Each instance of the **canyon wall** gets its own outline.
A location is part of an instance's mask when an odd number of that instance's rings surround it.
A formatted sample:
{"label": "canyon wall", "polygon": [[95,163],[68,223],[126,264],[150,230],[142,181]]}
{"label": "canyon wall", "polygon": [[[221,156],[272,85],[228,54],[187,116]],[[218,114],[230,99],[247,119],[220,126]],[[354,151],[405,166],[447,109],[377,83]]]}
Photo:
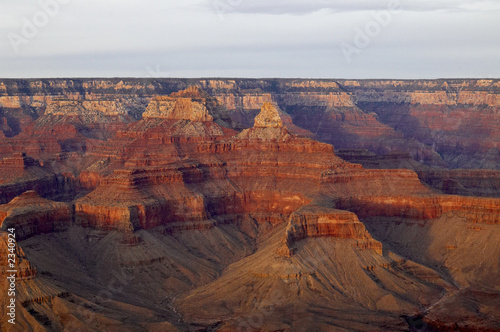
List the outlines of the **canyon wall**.
{"label": "canyon wall", "polygon": [[[16,204],[14,198],[29,190],[35,190],[47,199],[68,201],[72,215],[63,217],[80,226],[106,230],[115,229],[130,232],[178,223],[217,223],[228,218],[239,218],[251,214],[256,221],[285,222],[298,208],[316,200],[318,195],[328,195],[337,208],[354,211],[362,216],[372,213],[421,219],[434,219],[450,211],[461,212],[472,222],[497,223],[496,201],[436,195],[422,185],[416,172],[401,169],[383,170],[365,169],[360,165],[347,162],[336,156],[333,146],[301,135],[311,133],[295,125],[291,116],[282,110],[277,102],[264,102],[251,127],[238,132],[222,125],[230,126],[225,107],[200,88],[194,86],[185,90],[152,98],[140,120],[121,122],[113,107],[106,116],[112,125],[99,127],[100,139],[83,129],[93,124],[89,120],[96,112],[105,113],[106,107],[98,111],[73,104],[63,106],[64,114],[43,114],[18,135],[8,139],[14,150],[20,146],[28,151],[3,158],[1,164],[4,170],[5,183],[0,186],[3,203]],[[303,230],[311,223],[312,234],[305,230],[304,237],[314,236],[314,232],[342,237],[346,231],[355,239],[362,240],[360,226],[355,222],[345,223],[346,229],[332,223],[317,223],[316,217],[304,217]],[[303,89],[311,86],[317,89],[340,88],[337,84],[290,81],[283,85],[288,89]],[[28,227],[27,236],[44,233],[43,219],[42,224]],[[333,107],[342,99],[328,97],[324,102]],[[47,149],[47,142],[53,142],[54,149]],[[32,144],[39,149],[28,149]]]}
{"label": "canyon wall", "polygon": [[354,212],[361,217],[383,216],[388,217],[394,217],[398,216],[418,220],[426,220],[439,219],[443,214],[452,213],[462,218],[471,223],[500,224],[500,199],[496,198],[482,198],[444,195],[431,197],[419,196],[402,196],[398,197],[382,196],[357,197],[343,198],[339,199],[336,204],[337,208],[349,210]]}
{"label": "canyon wall", "polygon": [[[498,170],[454,170],[431,168],[424,164],[446,166],[465,163],[496,139],[474,145],[468,131],[441,122],[442,130],[418,115],[433,118],[434,107],[453,107],[465,114],[478,106],[478,124],[488,133],[495,133],[494,111],[496,81],[428,81],[216,80],[87,79],[83,80],[2,80],[0,155],[0,252],[6,254],[8,230],[14,228],[18,237],[19,284],[19,320],[24,329],[79,330],[174,330],[233,330],[252,313],[273,310],[263,321],[266,330],[315,330],[330,330],[334,327],[364,330],[405,330],[404,318],[419,315],[423,307],[432,312],[442,298],[454,308],[472,299],[455,291],[478,285],[494,301],[498,299],[498,235],[500,204],[499,198],[445,195],[423,183],[463,194],[481,191],[484,197],[497,189]],[[431,131],[421,139],[437,136],[445,143],[461,131],[461,150],[448,144],[448,150],[418,140],[424,127]],[[454,97],[452,91],[443,95],[444,83],[455,90],[457,82],[474,95]],[[466,312],[489,327],[497,323],[494,318],[486,318],[473,307]],[[366,110],[380,103],[389,103],[388,112]],[[485,168],[493,160],[487,152],[477,165]],[[486,310],[498,312],[497,301]],[[417,121],[405,115],[407,111],[416,114]],[[489,303],[483,299],[477,303],[483,307]],[[284,294],[277,302],[276,292]],[[6,291],[5,278],[0,289]]]}
{"label": "canyon wall", "polygon": [[475,79],[421,80],[356,80],[250,79],[78,79],[10,80],[0,80],[0,119],[4,125],[2,131],[8,137],[18,134],[32,121],[43,115],[78,115],[82,117],[81,110],[85,110],[85,118],[105,115],[118,117],[117,121],[124,122],[141,118],[149,101],[156,95],[165,95],[195,85],[205,90],[229,110],[225,121],[238,130],[252,126],[253,120],[263,102],[274,102],[292,117],[294,124],[314,134],[318,140],[332,144],[340,149],[367,149],[381,155],[396,151],[408,153],[416,160],[434,166],[443,166],[455,168],[499,168],[500,127],[498,116],[500,105],[500,82],[494,79],[486,80]]}

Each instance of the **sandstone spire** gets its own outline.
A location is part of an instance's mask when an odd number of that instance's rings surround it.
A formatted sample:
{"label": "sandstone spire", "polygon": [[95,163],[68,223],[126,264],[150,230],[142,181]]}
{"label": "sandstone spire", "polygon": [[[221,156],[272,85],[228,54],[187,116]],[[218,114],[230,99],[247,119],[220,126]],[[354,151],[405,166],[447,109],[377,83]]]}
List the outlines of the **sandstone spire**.
{"label": "sandstone spire", "polygon": [[274,103],[264,102],[261,108],[260,113],[256,116],[255,120],[254,127],[259,128],[281,128],[292,123],[291,117],[287,114],[280,110],[278,106]]}
{"label": "sandstone spire", "polygon": [[307,136],[311,137],[313,135],[308,131],[294,125],[290,116],[281,110],[277,104],[268,102],[264,102],[259,113],[255,118],[253,127],[242,131],[238,136],[239,138],[246,139],[276,140],[283,141],[290,139],[293,135]]}

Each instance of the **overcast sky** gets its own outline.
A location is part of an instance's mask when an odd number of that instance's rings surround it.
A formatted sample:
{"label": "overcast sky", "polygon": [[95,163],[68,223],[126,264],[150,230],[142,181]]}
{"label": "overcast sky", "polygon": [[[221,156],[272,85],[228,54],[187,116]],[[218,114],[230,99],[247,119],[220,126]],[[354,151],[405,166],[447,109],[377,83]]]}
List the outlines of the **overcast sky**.
{"label": "overcast sky", "polygon": [[39,0],[0,0],[0,77],[267,77],[340,78],[381,78],[500,77],[500,0],[242,0]]}

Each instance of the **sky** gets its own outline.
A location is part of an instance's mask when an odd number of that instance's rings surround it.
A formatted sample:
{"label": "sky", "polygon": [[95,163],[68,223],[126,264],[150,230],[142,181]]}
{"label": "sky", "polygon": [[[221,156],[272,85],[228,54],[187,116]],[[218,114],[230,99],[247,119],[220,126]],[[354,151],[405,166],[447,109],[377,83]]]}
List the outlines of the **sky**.
{"label": "sky", "polygon": [[398,78],[402,79],[435,78],[500,78],[500,0],[246,0],[0,0],[0,78],[103,77],[235,77],[262,78]]}

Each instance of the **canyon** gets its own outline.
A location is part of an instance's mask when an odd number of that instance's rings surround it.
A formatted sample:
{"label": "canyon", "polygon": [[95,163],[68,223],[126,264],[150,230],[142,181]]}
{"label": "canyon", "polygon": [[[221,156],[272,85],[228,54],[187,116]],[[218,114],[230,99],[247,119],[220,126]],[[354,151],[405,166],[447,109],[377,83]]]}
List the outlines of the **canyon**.
{"label": "canyon", "polygon": [[[500,80],[401,80],[211,79],[130,79],[0,79],[0,251],[8,257],[8,229],[16,229],[17,325],[11,326],[4,315],[0,318],[1,331],[334,331],[441,330],[492,331],[500,329],[500,151]],[[7,283],[2,278],[0,289],[6,295]],[[2,295],[0,306],[5,309],[8,299]],[[2,274],[8,270],[6,259],[1,264]]]}

